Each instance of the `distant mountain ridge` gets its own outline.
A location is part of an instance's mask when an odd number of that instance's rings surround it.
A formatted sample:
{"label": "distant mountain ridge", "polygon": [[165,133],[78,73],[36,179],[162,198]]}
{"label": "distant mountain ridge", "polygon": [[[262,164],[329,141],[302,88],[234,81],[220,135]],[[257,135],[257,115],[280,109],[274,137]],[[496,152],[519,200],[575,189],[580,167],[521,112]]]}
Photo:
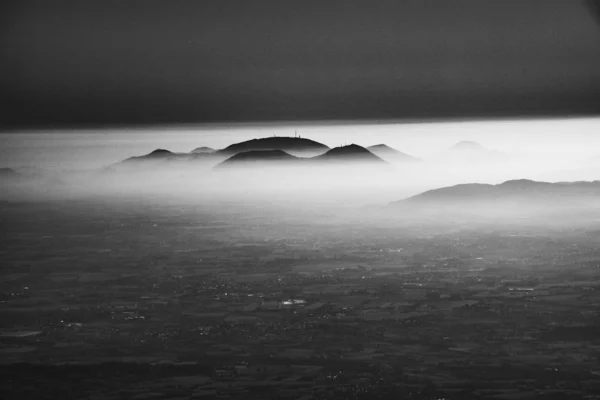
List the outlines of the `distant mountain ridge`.
{"label": "distant mountain ridge", "polygon": [[321,143],[309,139],[298,137],[284,137],[274,136],[263,138],[250,140],[233,144],[219,151],[219,153],[231,155],[244,152],[251,151],[281,150],[291,155],[302,156],[314,156],[325,153],[331,148]]}
{"label": "distant mountain ridge", "polygon": [[301,159],[291,155],[281,150],[259,150],[255,151],[249,151],[236,154],[214,167],[217,169],[222,169],[227,167],[238,166],[242,165],[247,166],[250,164],[256,165],[265,163],[276,162],[283,162],[288,163],[301,161]]}
{"label": "distant mountain ridge", "polygon": [[380,144],[367,147],[367,150],[381,158],[386,161],[395,162],[411,162],[422,161],[418,158],[410,155],[397,150],[391,147],[384,144]]}
{"label": "distant mountain ridge", "polygon": [[385,161],[371,152],[367,149],[361,146],[354,144],[337,147],[330,150],[324,154],[313,158],[314,161],[329,162],[338,162],[336,161],[345,162],[349,161],[356,162],[361,162],[385,164]]}
{"label": "distant mountain ridge", "polygon": [[212,148],[204,146],[203,147],[199,147],[194,149],[189,153],[191,154],[197,154],[214,153],[216,150]]}
{"label": "distant mountain ridge", "polygon": [[181,153],[177,153],[164,149],[159,148],[147,154],[140,156],[136,156],[128,158],[111,166],[115,168],[124,167],[131,167],[147,165],[162,165],[169,162],[202,162],[215,160],[215,162],[221,161],[225,156],[220,156],[214,152]]}
{"label": "distant mountain ridge", "polygon": [[384,214],[389,217],[414,218],[438,222],[443,221],[459,224],[465,222],[504,224],[526,224],[559,225],[568,221],[592,222],[600,219],[600,181],[556,182],[540,182],[527,179],[516,179],[497,184],[462,184],[430,190],[405,199],[389,203]]}
{"label": "distant mountain ridge", "polygon": [[252,151],[239,153],[231,157],[224,161],[216,167],[220,169],[226,166],[241,165],[250,163],[257,165],[262,162],[267,163],[275,161],[284,162],[289,165],[315,166],[336,164],[345,165],[367,164],[372,165],[386,165],[386,162],[366,149],[353,143],[352,145],[337,147],[332,149],[321,155],[309,158],[301,158],[291,155],[284,151],[280,150]]}
{"label": "distant mountain ridge", "polygon": [[391,205],[434,205],[438,204],[459,205],[483,201],[490,202],[499,202],[507,200],[525,200],[545,202],[554,199],[572,200],[587,196],[600,196],[600,181],[560,182],[555,183],[534,181],[527,179],[519,179],[506,181],[498,185],[476,183],[462,184],[430,190],[404,200],[392,202]]}
{"label": "distant mountain ridge", "polygon": [[[293,158],[300,158],[311,161],[311,166],[321,162],[331,164],[348,162],[368,164],[396,164],[423,160],[397,150],[385,144],[372,145],[367,148],[354,144],[332,148],[310,139],[299,137],[274,136],[248,140],[232,144],[223,149],[218,150],[205,146],[196,148],[188,153],[174,152],[160,148],[144,155],[131,157],[112,166],[118,169],[133,171],[143,166],[148,166],[154,168],[162,168],[166,162],[177,162],[172,165],[184,166],[186,162],[197,162],[210,165],[214,167],[222,163],[231,164],[252,161],[254,166],[263,161],[273,161],[277,159],[281,161],[300,161]],[[476,163],[480,162],[485,163],[491,160],[499,160],[503,158],[502,153],[487,149],[475,142],[462,140],[447,150],[445,156],[450,157],[445,159],[443,154],[439,156],[438,162],[464,161]],[[267,153],[271,151],[279,151],[285,153],[289,158],[280,153]],[[251,152],[253,153],[233,158],[235,155]]]}
{"label": "distant mountain ridge", "polygon": [[178,158],[182,156],[185,157],[185,155],[180,155],[172,152],[168,150],[159,148],[147,154],[140,156],[134,156],[122,161],[122,163],[129,163],[138,161],[161,160],[165,160],[174,159]]}

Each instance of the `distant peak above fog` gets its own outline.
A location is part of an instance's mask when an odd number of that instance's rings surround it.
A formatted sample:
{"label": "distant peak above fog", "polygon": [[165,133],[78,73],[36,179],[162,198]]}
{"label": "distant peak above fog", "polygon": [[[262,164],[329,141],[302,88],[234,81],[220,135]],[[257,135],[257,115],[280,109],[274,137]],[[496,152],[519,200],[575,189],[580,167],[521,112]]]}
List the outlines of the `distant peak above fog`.
{"label": "distant peak above fog", "polygon": [[176,154],[168,150],[159,148],[145,155],[140,156],[132,157],[124,161],[142,160],[153,159],[165,159],[172,158],[176,156]]}
{"label": "distant peak above fog", "polygon": [[516,179],[497,184],[470,183],[451,186],[430,190],[406,199],[390,203],[388,211],[401,216],[426,216],[438,219],[473,218],[478,221],[494,219],[505,223],[519,221],[531,222],[534,217],[545,223],[561,220],[570,220],[574,218],[590,218],[599,211],[598,202],[600,195],[600,181],[555,182],[557,183],[535,181],[527,179]]}
{"label": "distant peak above fog", "polygon": [[269,165],[273,166],[275,161],[279,165],[291,165],[303,167],[313,166],[314,167],[325,167],[329,165],[342,165],[346,166],[359,165],[387,165],[386,162],[363,147],[355,144],[334,148],[321,155],[309,158],[305,157],[296,157],[282,150],[262,150],[242,152],[234,155],[217,166],[218,170],[228,166],[241,165],[247,166],[250,164],[257,166],[265,166]]}
{"label": "distant peak above fog", "polygon": [[450,149],[453,150],[488,150],[478,143],[473,141],[460,141],[452,146]]}
{"label": "distant peak above fog", "polygon": [[385,150],[398,151],[385,144],[376,144],[378,145],[373,145],[366,148],[372,151],[373,150]]}
{"label": "distant peak above fog", "polygon": [[333,148],[325,154],[334,155],[358,154],[364,154],[371,153],[367,149],[363,147],[353,143],[353,144],[342,146],[337,147]]}
{"label": "distant peak above fog", "polygon": [[506,161],[509,157],[505,154],[499,151],[487,148],[476,142],[472,141],[460,141],[438,155],[438,161],[458,163],[465,162],[472,164],[473,163],[486,163],[502,161]]}
{"label": "distant peak above fog", "polygon": [[236,154],[214,167],[220,169],[226,167],[250,163],[254,164],[266,162],[271,162],[275,161],[282,162],[298,161],[302,159],[293,156],[281,150],[257,150],[253,151],[249,151]]}
{"label": "distant peak above fog", "polygon": [[165,149],[157,149],[153,151],[149,154],[158,155],[169,155],[174,154],[170,151]]}
{"label": "distant peak above fog", "polygon": [[[287,166],[290,161],[308,161],[307,165],[359,165],[363,167],[369,165],[395,165],[411,163],[415,166],[426,163],[415,163],[423,160],[402,152],[384,143],[375,144],[366,148],[355,143],[332,148],[313,140],[301,137],[271,136],[234,143],[220,150],[205,146],[197,148],[188,153],[174,152],[161,148],[144,155],[132,157],[114,165],[121,170],[123,165],[136,170],[149,167],[162,169],[168,165],[183,167],[191,163],[195,165],[207,164],[214,167],[222,163],[226,165],[250,162],[257,167],[260,161],[285,161]],[[471,141],[461,141],[428,161],[447,166],[453,165],[470,167],[506,160],[507,156],[497,151],[485,148],[478,143]],[[274,162],[268,162],[269,166],[274,166]]]}
{"label": "distant peak above fog", "polygon": [[577,195],[586,196],[592,195],[595,197],[600,195],[600,181],[556,182],[557,183],[535,181],[528,179],[514,179],[499,184],[467,183],[430,190],[404,200],[396,201],[391,204],[404,204],[408,203],[422,205],[444,204],[463,205],[465,201],[476,202],[484,200],[489,201],[500,201],[506,199],[536,200],[542,202],[548,201],[552,197],[570,198],[575,201]]}
{"label": "distant peak above fog", "polygon": [[189,153],[194,154],[199,154],[208,153],[212,153],[216,151],[215,149],[209,147],[203,146],[204,147],[200,147],[196,148]]}
{"label": "distant peak above fog", "polygon": [[284,137],[275,136],[250,140],[233,144],[220,151],[225,154],[235,154],[248,151],[281,150],[293,155],[306,156],[312,156],[322,154],[327,151],[329,147],[321,143],[309,139],[298,137]]}
{"label": "distant peak above fog", "polygon": [[380,163],[385,163],[385,161],[367,149],[361,146],[354,144],[343,146],[334,148],[322,155],[314,158],[315,160],[322,161],[360,161]]}
{"label": "distant peak above fog", "polygon": [[135,170],[139,170],[145,168],[163,167],[169,164],[186,165],[190,162],[203,163],[221,162],[226,156],[220,156],[215,152],[201,152],[177,153],[164,149],[157,149],[145,155],[131,157],[112,165],[113,168],[130,170],[132,168]]}
{"label": "distant peak above fog", "polygon": [[368,147],[367,149],[374,154],[388,162],[409,162],[420,161],[420,159],[395,149],[385,144],[378,144]]}

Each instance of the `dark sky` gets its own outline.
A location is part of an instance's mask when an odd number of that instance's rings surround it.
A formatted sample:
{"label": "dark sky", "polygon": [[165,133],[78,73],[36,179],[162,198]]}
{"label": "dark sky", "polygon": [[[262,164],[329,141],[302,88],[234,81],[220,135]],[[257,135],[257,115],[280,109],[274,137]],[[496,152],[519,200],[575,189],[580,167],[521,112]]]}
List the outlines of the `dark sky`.
{"label": "dark sky", "polygon": [[0,9],[0,84],[8,102],[0,113],[4,127],[145,124],[232,121],[477,117],[590,114],[600,114],[600,30],[590,2],[575,0],[371,0],[367,1],[347,0],[197,0],[193,1],[161,0],[34,1],[16,0]]}

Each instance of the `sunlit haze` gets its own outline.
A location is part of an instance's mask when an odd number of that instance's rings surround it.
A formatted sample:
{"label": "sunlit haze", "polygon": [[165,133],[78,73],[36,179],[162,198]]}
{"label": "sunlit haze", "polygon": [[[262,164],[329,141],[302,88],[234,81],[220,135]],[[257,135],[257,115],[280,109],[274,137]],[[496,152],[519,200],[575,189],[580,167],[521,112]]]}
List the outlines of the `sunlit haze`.
{"label": "sunlit haze", "polygon": [[132,156],[144,154],[158,148],[165,148],[175,152],[188,152],[197,147],[206,146],[218,149],[239,141],[268,136],[293,136],[296,131],[303,137],[312,139],[333,147],[352,143],[367,146],[383,143],[414,156],[425,158],[433,157],[459,141],[473,140],[488,148],[498,150],[519,158],[532,157],[531,161],[542,162],[545,167],[556,167],[584,163],[588,157],[600,156],[599,143],[600,118],[581,118],[577,119],[553,119],[531,120],[399,123],[332,125],[257,125],[169,127],[113,130],[95,129],[88,130],[9,132],[0,135],[1,144],[0,157],[4,166],[15,167],[30,165],[46,168],[81,169],[99,168]]}
{"label": "sunlit haze", "polygon": [[[40,168],[56,177],[69,173],[98,170],[132,157],[147,154],[159,148],[184,153],[203,146],[219,149],[240,141],[271,136],[300,136],[334,147],[356,144],[366,147],[378,144],[384,144],[423,161],[416,164],[394,165],[394,171],[370,172],[336,175],[331,173],[297,175],[287,180],[285,170],[267,172],[272,179],[280,173],[290,187],[301,188],[308,197],[314,197],[309,192],[316,189],[321,196],[328,189],[338,193],[340,186],[352,191],[346,198],[369,203],[397,200],[431,188],[469,182],[499,183],[505,180],[526,178],[548,181],[573,180],[593,180],[597,171],[600,143],[600,118],[566,119],[360,124],[311,124],[217,125],[143,129],[10,132],[0,135],[2,166],[15,169]],[[156,171],[151,172],[153,179],[135,179],[136,185],[126,184],[127,188],[155,186],[175,191],[180,195],[200,189],[265,193],[265,186],[274,181],[260,177],[248,188],[250,170],[241,181],[233,181],[211,171],[214,163],[190,170],[187,166],[174,167],[193,174],[176,184],[177,180],[165,177],[165,182],[159,183]],[[453,154],[450,148],[458,142],[475,141],[487,151],[473,160],[471,154]],[[76,180],[73,184],[79,187],[102,187],[100,180],[87,178],[84,183]],[[285,185],[276,184],[275,190],[282,193]],[[310,185],[304,187],[302,178],[310,180]],[[168,175],[168,168],[160,172]]]}

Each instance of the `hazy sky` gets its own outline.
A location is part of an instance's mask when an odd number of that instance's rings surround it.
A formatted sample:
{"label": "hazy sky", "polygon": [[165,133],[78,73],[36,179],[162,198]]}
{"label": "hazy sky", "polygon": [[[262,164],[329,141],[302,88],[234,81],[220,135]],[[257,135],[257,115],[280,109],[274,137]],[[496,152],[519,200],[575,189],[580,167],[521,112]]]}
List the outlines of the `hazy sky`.
{"label": "hazy sky", "polygon": [[371,1],[347,0],[159,1],[155,0],[49,1],[22,0],[3,2],[0,43],[2,93],[10,100],[2,113],[3,123],[15,126],[33,125],[152,123],[343,118],[341,119],[464,116],[600,113],[600,30],[588,4],[582,0],[443,0]]}

